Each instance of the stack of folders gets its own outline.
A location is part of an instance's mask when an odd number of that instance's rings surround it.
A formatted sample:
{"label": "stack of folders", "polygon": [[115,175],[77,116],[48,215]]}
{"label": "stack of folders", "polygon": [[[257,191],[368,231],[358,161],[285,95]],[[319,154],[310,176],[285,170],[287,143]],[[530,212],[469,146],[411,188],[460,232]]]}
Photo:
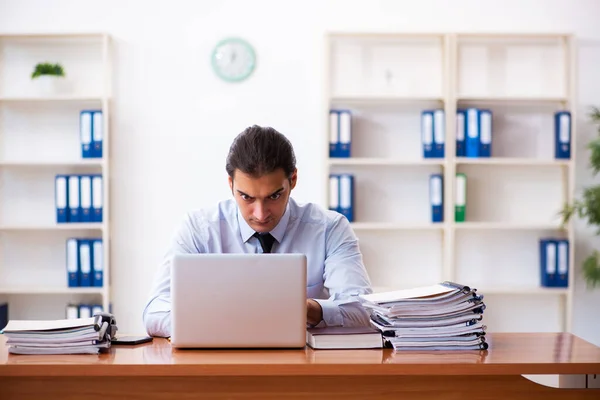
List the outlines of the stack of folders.
{"label": "stack of folders", "polygon": [[445,154],[445,114],[443,109],[436,109],[434,110],[424,110],[421,114],[421,136],[423,148],[423,158],[444,158]]}
{"label": "stack of folders", "polygon": [[66,255],[67,287],[103,287],[103,282],[104,261],[103,254],[103,243],[102,239],[83,239],[69,238],[66,242]]}
{"label": "stack of folders", "polygon": [[549,238],[541,238],[539,242],[540,276],[540,282],[542,287],[568,287],[569,275],[569,240],[564,238],[547,237]]}
{"label": "stack of folders", "polygon": [[82,153],[82,158],[102,158],[103,154],[103,114],[101,110],[82,110],[80,113],[80,137]]}
{"label": "stack of folders", "polygon": [[102,321],[101,317],[95,316],[90,318],[78,319],[48,320],[11,320],[3,331],[7,339],[8,352],[14,354],[97,354],[101,351],[110,348],[111,342],[108,323]]}
{"label": "stack of folders", "polygon": [[492,149],[492,112],[488,109],[480,109],[472,107],[472,108],[461,109],[457,110],[456,123],[457,123],[456,142],[456,156],[473,158],[484,157],[491,157]]}
{"label": "stack of folders", "polygon": [[474,289],[447,281],[439,284],[411,289],[361,295],[363,306],[371,312],[371,324],[382,332],[386,347],[391,347],[395,350],[484,350],[489,347],[485,339],[486,327],[482,322],[485,306],[482,295],[478,295]]}
{"label": "stack of folders", "polygon": [[329,178],[330,190],[329,205],[329,209],[340,213],[346,217],[349,222],[354,222],[354,203],[355,199],[354,192],[354,176],[350,174],[331,174]]}
{"label": "stack of folders", "polygon": [[56,219],[57,223],[103,222],[103,179],[102,175],[56,175],[55,180],[55,193]]}
{"label": "stack of folders", "polygon": [[329,153],[331,158],[346,158],[351,157],[352,125],[352,114],[350,110],[340,109],[330,109],[330,122],[329,126],[330,132],[330,148]]}

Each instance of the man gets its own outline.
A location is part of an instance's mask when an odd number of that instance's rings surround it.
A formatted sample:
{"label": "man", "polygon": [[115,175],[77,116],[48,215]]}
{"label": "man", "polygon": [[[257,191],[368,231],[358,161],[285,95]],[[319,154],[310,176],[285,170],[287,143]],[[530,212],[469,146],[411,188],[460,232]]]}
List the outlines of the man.
{"label": "man", "polygon": [[289,196],[297,183],[296,161],[292,146],[285,136],[273,129],[254,125],[239,134],[232,144],[226,162],[229,183],[234,199],[220,202],[216,207],[187,214],[175,237],[155,278],[151,294],[143,313],[146,329],[149,335],[168,337],[171,331],[170,303],[170,257],[176,253],[304,253],[307,257],[307,322],[312,326],[360,326],[369,324],[369,316],[357,299],[357,294],[372,293],[370,281],[364,266],[356,238],[346,218],[340,214],[311,203],[300,205]]}

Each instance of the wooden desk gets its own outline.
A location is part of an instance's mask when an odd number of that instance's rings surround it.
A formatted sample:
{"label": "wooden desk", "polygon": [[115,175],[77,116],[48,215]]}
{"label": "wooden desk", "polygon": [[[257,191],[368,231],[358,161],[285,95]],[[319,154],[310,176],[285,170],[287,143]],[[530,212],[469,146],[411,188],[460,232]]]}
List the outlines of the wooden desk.
{"label": "wooden desk", "polygon": [[4,338],[0,334],[0,396],[1,400],[16,399],[163,399],[167,398],[186,399],[194,398],[295,399],[321,398],[334,399],[496,399],[600,399],[600,389],[566,389],[543,386],[524,378],[523,374],[600,374],[600,348],[569,334],[489,334],[490,349],[486,351],[456,352],[409,352],[395,353],[389,350],[314,350],[307,348],[300,350],[173,350],[167,340],[157,338],[151,343],[133,347],[113,346],[110,353],[97,356],[86,355],[42,356],[8,355]]}

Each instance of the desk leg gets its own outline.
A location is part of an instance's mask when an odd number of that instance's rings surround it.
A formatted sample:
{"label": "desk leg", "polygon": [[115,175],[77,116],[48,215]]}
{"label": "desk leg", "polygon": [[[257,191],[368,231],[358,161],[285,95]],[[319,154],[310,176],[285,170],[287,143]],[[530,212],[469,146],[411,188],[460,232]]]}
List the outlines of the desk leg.
{"label": "desk leg", "polygon": [[124,398],[133,400],[192,399],[196,398],[223,399],[241,398],[246,399],[316,399],[325,398],[329,400],[374,399],[393,399],[406,398],[420,400],[463,399],[475,398],[484,400],[499,399],[524,400],[600,399],[600,389],[560,389],[539,385],[521,376],[303,376],[185,377],[148,377],[0,377],[0,397],[4,400],[14,399],[25,400],[33,399],[56,400],[96,399],[101,400]]}

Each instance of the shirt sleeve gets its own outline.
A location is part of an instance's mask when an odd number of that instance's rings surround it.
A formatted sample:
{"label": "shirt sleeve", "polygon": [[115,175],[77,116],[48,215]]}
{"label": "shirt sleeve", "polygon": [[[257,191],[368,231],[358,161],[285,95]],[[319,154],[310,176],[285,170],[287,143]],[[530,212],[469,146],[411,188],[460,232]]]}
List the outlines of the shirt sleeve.
{"label": "shirt sleeve", "polygon": [[370,316],[359,300],[358,295],[372,293],[371,285],[358,244],[358,241],[347,219],[340,215],[335,217],[326,237],[326,254],[324,270],[324,286],[328,289],[330,296],[328,300],[314,299],[321,305],[323,312],[323,320],[316,326],[340,326],[349,327],[369,325]]}
{"label": "shirt sleeve", "polygon": [[176,232],[159,268],[155,275],[150,294],[143,312],[143,320],[147,333],[152,336],[163,337],[170,337],[171,333],[171,284],[170,280],[171,260],[173,255],[179,253],[202,253],[202,247],[195,239],[194,234],[195,230],[190,216],[188,215],[180,225]]}

